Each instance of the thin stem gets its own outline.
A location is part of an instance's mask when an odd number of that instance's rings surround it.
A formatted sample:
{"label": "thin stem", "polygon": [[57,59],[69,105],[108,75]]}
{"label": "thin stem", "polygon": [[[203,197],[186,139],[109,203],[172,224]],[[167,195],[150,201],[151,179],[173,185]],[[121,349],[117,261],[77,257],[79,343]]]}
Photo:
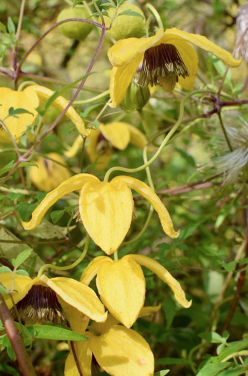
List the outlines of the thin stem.
{"label": "thin stem", "polygon": [[75,363],[77,367],[78,372],[80,376],[83,376],[83,372],[82,372],[79,361],[77,355],[76,350],[74,344],[74,342],[72,341],[70,342],[71,346],[72,352],[74,359]]}
{"label": "thin stem", "polygon": [[149,140],[151,139],[151,135],[147,124],[145,116],[142,110],[138,111],[139,114],[142,122],[143,128],[145,132],[146,136],[148,139]]}
{"label": "thin stem", "polygon": [[19,41],[20,34],[22,23],[24,11],[25,3],[26,0],[22,0],[21,3],[19,16],[18,20],[18,24],[16,34],[16,41]]}
{"label": "thin stem", "polygon": [[233,151],[233,149],[229,139],[224,125],[222,119],[221,114],[220,112],[216,113],[218,114],[219,119],[222,130],[226,141],[228,145],[230,151]]}
{"label": "thin stem", "polygon": [[134,169],[130,169],[119,166],[109,169],[105,175],[104,180],[104,182],[108,182],[111,173],[115,171],[121,171],[129,173],[133,173],[141,171],[152,164],[158,157],[167,143],[179,127],[181,124],[183,118],[184,112],[184,106],[187,99],[193,95],[200,93],[205,92],[205,90],[198,90],[200,91],[195,91],[187,94],[182,100],[180,104],[180,108],[179,117],[176,123],[166,136],[164,140],[157,151],[154,155],[148,162],[143,165],[139,167]]}
{"label": "thin stem", "polygon": [[80,105],[94,102],[108,95],[109,95],[109,90],[107,90],[102,93],[98,95],[91,98],[84,100],[76,101],[75,100],[73,104],[76,105]]}
{"label": "thin stem", "polygon": [[69,270],[75,267],[83,260],[87,253],[89,245],[90,236],[87,234],[84,249],[81,256],[72,264],[67,266],[60,267],[52,264],[46,264],[41,267],[38,273],[38,278],[40,278],[43,273],[45,269],[49,268],[60,271]]}
{"label": "thin stem", "polygon": [[0,294],[0,317],[12,346],[14,351],[23,376],[36,376],[36,374],[23,342],[19,333],[15,325],[12,317],[3,298],[2,294]]}
{"label": "thin stem", "polygon": [[117,262],[119,260],[118,255],[118,251],[117,249],[114,253],[114,261]]}
{"label": "thin stem", "polygon": [[151,14],[153,15],[156,20],[158,24],[159,28],[161,28],[164,33],[164,27],[160,16],[156,9],[149,3],[145,5],[147,6],[146,7]]}

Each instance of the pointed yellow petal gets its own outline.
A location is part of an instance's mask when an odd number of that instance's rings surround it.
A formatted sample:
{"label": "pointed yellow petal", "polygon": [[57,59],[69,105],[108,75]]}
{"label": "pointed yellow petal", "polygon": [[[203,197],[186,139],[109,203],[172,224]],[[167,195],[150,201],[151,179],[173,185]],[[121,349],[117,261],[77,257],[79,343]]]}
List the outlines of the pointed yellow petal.
{"label": "pointed yellow petal", "polygon": [[[77,128],[79,133],[85,136],[87,136],[91,133],[91,129],[86,129],[85,126],[83,119],[79,116],[72,106],[70,106],[67,111],[65,115],[66,116],[74,123]],[[32,88],[38,95],[39,98],[43,100],[48,100],[54,93],[53,91],[45,87],[36,85],[33,85]],[[60,96],[53,101],[52,106],[53,106],[58,109],[62,112],[65,109],[69,102],[64,98],[64,97]]]}
{"label": "pointed yellow petal", "polygon": [[185,308],[189,308],[191,306],[192,302],[193,301],[187,301],[185,294],[180,284],[164,267],[154,260],[145,256],[132,254],[132,255],[125,256],[132,259],[141,265],[149,269],[155,273],[159,278],[169,285],[170,289],[171,288],[175,295],[176,300]]}
{"label": "pointed yellow petal", "polygon": [[57,296],[59,302],[62,307],[63,310],[72,330],[84,335],[88,325],[90,318],[80,311],[67,303],[59,296]]}
{"label": "pointed yellow petal", "polygon": [[163,33],[161,28],[156,35],[149,38],[131,38],[120,40],[111,47],[108,52],[108,57],[111,63],[115,67],[124,65],[130,62],[135,59],[141,54],[143,59],[143,53],[161,39]]}
{"label": "pointed yellow petal", "polygon": [[101,171],[105,169],[108,165],[110,161],[113,154],[113,150],[110,144],[108,144],[108,141],[104,140],[99,140],[100,137],[101,139],[101,133],[99,129],[98,130],[98,131],[93,130],[88,138],[87,150],[89,157],[90,161],[94,163],[97,160],[95,167],[97,171]]}
{"label": "pointed yellow petal", "polygon": [[138,316],[139,318],[142,317],[148,316],[159,311],[161,308],[161,304],[157,305],[159,306],[151,306],[143,307],[140,312]]}
{"label": "pointed yellow petal", "polygon": [[98,271],[99,267],[102,262],[113,262],[113,260],[105,256],[98,256],[100,257],[95,257],[90,263],[84,271],[81,276],[80,281],[82,283],[89,285],[91,281],[96,275]]}
{"label": "pointed yellow petal", "polygon": [[179,234],[179,231],[176,232],[173,227],[173,224],[170,216],[167,210],[162,202],[153,190],[149,186],[137,179],[131,177],[125,176],[119,176],[110,181],[112,182],[122,181],[128,185],[132,189],[133,189],[145,198],[146,198],[148,202],[152,205],[157,212],[159,216],[164,232],[169,236],[173,238],[177,238]]}
{"label": "pointed yellow petal", "polygon": [[113,183],[98,182],[100,183],[92,182],[86,183],[82,189],[80,197],[79,209],[83,223],[87,231],[93,240],[106,254],[110,255],[119,247],[126,235],[130,226],[132,218],[133,200],[131,192],[127,185],[120,180]]}
{"label": "pointed yellow petal", "polygon": [[113,376],[128,376],[132,375],[139,376],[152,376],[154,372],[154,358],[152,353],[148,344],[139,334],[132,330],[118,325],[115,325],[106,333],[98,337],[94,336],[91,340],[91,346],[94,356],[101,367],[108,373]]}
{"label": "pointed yellow petal", "polygon": [[[57,153],[52,152],[47,154],[47,157],[53,159],[53,160],[48,159],[41,157],[34,161],[38,166],[38,168],[35,166],[31,166],[29,170],[29,175],[33,184],[40,190],[46,192],[56,188],[60,184],[67,179],[70,178],[70,174],[69,170],[61,165],[68,166],[62,156]],[[58,161],[58,162],[62,164],[58,164],[52,160]]]}
{"label": "pointed yellow petal", "polygon": [[241,65],[242,59],[238,60],[234,59],[230,53],[210,41],[205,37],[198,34],[191,34],[184,31],[179,30],[175,28],[166,30],[163,37],[161,41],[163,43],[170,43],[174,44],[174,38],[179,37],[183,38],[185,42],[189,42],[211,53],[223,61],[223,62],[231,67],[237,67]]}
{"label": "pointed yellow petal", "polygon": [[101,124],[99,128],[104,137],[110,142],[112,146],[120,150],[124,150],[127,147],[130,140],[130,133],[127,127],[123,126],[123,123],[119,122],[115,122],[105,125]]}
{"label": "pointed yellow petal", "polygon": [[107,318],[105,322],[103,323],[95,323],[97,322],[92,323],[92,327],[96,330],[97,330],[98,333],[103,334],[107,332],[113,325],[118,325],[119,323],[119,321],[113,316],[109,313]]}
{"label": "pointed yellow petal", "polygon": [[[5,123],[8,129],[14,138],[18,141],[24,132],[26,131],[27,127],[33,124],[36,118],[38,113],[35,109],[39,106],[39,99],[37,95],[32,88],[27,88],[21,92],[11,90],[11,89],[2,87],[4,88],[0,88],[0,119],[4,120],[4,118],[8,116],[9,108],[13,107],[15,109],[22,108],[32,113],[30,114],[26,113],[16,115],[19,117],[10,117],[5,120]],[[11,140],[7,133],[0,125],[0,142],[7,143],[11,142]]]}
{"label": "pointed yellow petal", "polygon": [[145,296],[145,279],[141,267],[135,262],[125,257],[120,260],[121,261],[110,263],[101,263],[98,270],[97,277],[97,287],[102,301],[112,315],[125,326],[129,328],[131,327],[138,317],[140,311],[144,304]]}
{"label": "pointed yellow petal", "polygon": [[119,67],[113,67],[110,74],[110,84],[109,88],[110,92],[110,97],[112,101],[109,105],[110,107],[114,107],[118,106],[121,102],[129,85],[131,82],[133,77],[136,72],[139,65],[143,59],[143,54],[141,54],[137,56],[137,57],[127,64],[123,65]]}
{"label": "pointed yellow petal", "polygon": [[73,144],[70,149],[64,152],[64,155],[69,158],[71,158],[75,156],[80,148],[82,148],[84,141],[84,140],[80,134],[75,140]]}
{"label": "pointed yellow petal", "polygon": [[[92,352],[90,348],[90,344],[88,340],[84,342],[73,342],[73,344],[79,364],[80,369],[83,376],[92,376],[91,370],[92,356]],[[64,374],[66,376],[80,376],[73,354],[72,350],[71,350],[66,360]]]}
{"label": "pointed yellow petal", "polygon": [[[36,281],[37,279],[32,280],[32,279],[27,276],[24,276],[15,274],[14,277],[14,281],[13,290],[12,296],[15,303],[16,304],[26,296],[28,292]],[[1,273],[0,276],[0,282],[7,290],[11,290],[12,288],[12,278],[13,274],[11,273]],[[9,309],[13,308],[13,304],[11,299],[9,295],[5,294],[3,296],[6,303]]]}
{"label": "pointed yellow petal", "polygon": [[127,127],[130,133],[130,143],[135,146],[141,149],[143,149],[146,145],[148,142],[148,141],[146,137],[139,129],[135,127],[130,124],[126,123],[122,123],[123,125],[123,126]]}
{"label": "pointed yellow petal", "polygon": [[100,301],[94,291],[87,286],[77,281],[70,278],[59,277],[51,279],[48,279],[44,274],[40,279],[46,283],[52,290],[63,299],[65,303],[77,309],[81,312],[88,316],[93,320],[100,322],[104,322],[107,317],[107,312],[105,312],[103,304]]}
{"label": "pointed yellow petal", "polygon": [[65,195],[75,190],[81,189],[84,184],[88,181],[94,181],[98,182],[98,179],[92,175],[88,174],[78,174],[68,179],[62,183],[54,190],[47,194],[46,196],[37,207],[32,214],[32,219],[28,222],[22,222],[24,229],[29,230],[36,228],[39,224],[47,211],[56,201]]}

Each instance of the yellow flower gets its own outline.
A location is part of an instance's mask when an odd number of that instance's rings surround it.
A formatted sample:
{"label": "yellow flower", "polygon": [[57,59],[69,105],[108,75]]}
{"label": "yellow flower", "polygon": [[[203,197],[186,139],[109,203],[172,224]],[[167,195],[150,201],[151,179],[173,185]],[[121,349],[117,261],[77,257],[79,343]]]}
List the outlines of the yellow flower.
{"label": "yellow flower", "polygon": [[[8,129],[18,143],[23,134],[27,129],[27,127],[33,124],[38,114],[35,109],[39,106],[41,101],[46,101],[55,93],[44,86],[33,85],[22,91],[14,91],[8,88],[0,88],[0,120],[3,120],[8,114],[9,108],[13,107],[15,110],[19,108],[25,109],[31,113],[18,114],[17,117],[9,117],[4,121]],[[70,106],[65,115],[75,124],[80,134],[87,136],[90,134],[91,130],[85,128],[84,122],[76,112],[73,107]],[[63,111],[68,104],[68,100],[60,96],[53,101],[52,105],[61,111]],[[8,143],[12,141],[0,122],[0,142]]]}
{"label": "yellow flower", "polygon": [[[97,160],[96,166],[96,170],[101,171],[106,168],[109,163],[114,152],[114,148],[119,150],[123,150],[127,148],[128,144],[130,143],[139,148],[143,149],[148,142],[144,134],[135,127],[130,124],[123,122],[115,122],[108,124],[100,124],[98,131],[93,130],[88,138],[87,150],[89,158],[92,163]],[[70,150],[63,153],[68,157],[73,157],[84,142],[81,136],[78,136]]]}
{"label": "yellow flower", "polygon": [[[93,323],[91,327],[92,329],[83,334],[88,337],[89,341],[83,342],[74,342],[74,347],[81,373],[85,376],[92,376],[91,368],[92,362],[92,352],[100,367],[110,375],[117,376],[152,376],[154,372],[154,357],[148,344],[138,333],[133,330],[126,328],[119,324],[117,320],[112,315],[108,315],[108,317],[104,324],[99,324]],[[66,359],[65,370],[65,376],[79,376],[78,368],[75,361],[72,350]],[[150,312],[141,314],[140,317],[148,314],[157,311],[157,307],[146,307]]]}
{"label": "yellow flower", "polygon": [[154,208],[158,213],[163,229],[168,236],[175,238],[180,234],[174,230],[171,218],[167,210],[159,198],[149,186],[135,178],[124,176],[115,177],[111,182],[101,182],[95,176],[88,174],[78,174],[68,179],[61,184],[54,190],[47,194],[32,214],[32,219],[28,222],[22,222],[23,227],[27,230],[32,230],[38,226],[47,211],[58,199],[75,190],[81,190],[79,201],[79,210],[82,221],[88,233],[93,240],[106,254],[110,255],[119,247],[126,235],[131,225],[133,209],[133,200],[130,188],[133,189],[145,198]]}
{"label": "yellow flower", "polygon": [[173,28],[167,30],[163,33],[161,28],[155,36],[148,38],[130,38],[118,41],[109,49],[108,54],[109,59],[113,67],[110,77],[110,95],[112,100],[111,107],[115,107],[121,102],[130,83],[140,64],[143,66],[139,69],[139,83],[143,85],[149,85],[153,86],[158,84],[166,91],[172,92],[177,81],[187,90],[192,90],[198,68],[198,56],[192,45],[197,46],[211,53],[219,58],[226,64],[232,67],[236,67],[240,65],[242,60],[235,60],[230,53],[219,47],[203,36],[196,34],[192,34]]}
{"label": "yellow flower", "polygon": [[142,255],[131,254],[124,257],[120,260],[116,262],[110,258],[105,256],[101,256],[94,259],[83,272],[80,281],[88,286],[92,279],[97,275],[97,287],[102,301],[111,314],[126,327],[130,328],[137,319],[144,305],[145,297],[145,279],[140,265],[144,266],[152,271],[163,281],[168,284],[174,293],[176,299],[183,307],[187,308],[191,306],[191,301],[187,301],[185,294],[179,283],[164,267],[154,260]]}
{"label": "yellow flower", "polygon": [[[56,324],[60,324],[67,320],[73,330],[83,334],[88,324],[90,318],[95,321],[100,322],[104,322],[107,317],[107,312],[105,312],[104,307],[93,290],[79,282],[70,278],[59,277],[50,279],[44,275],[32,279],[27,276],[24,276],[15,274],[14,279],[14,285],[12,295],[13,300],[16,305],[21,319],[25,325],[31,325],[44,323],[48,321],[52,321]],[[0,275],[0,281],[6,289],[10,290],[12,287],[12,273],[4,273]],[[13,309],[13,303],[9,295],[4,295],[5,301],[9,309]],[[12,311],[15,319],[15,310]]]}
{"label": "yellow flower", "polygon": [[66,166],[67,165],[63,158],[57,153],[52,152],[47,154],[47,158],[48,157],[60,163],[62,163],[58,164],[52,160],[41,157],[34,161],[38,166],[38,168],[35,166],[31,166],[29,170],[30,179],[35,186],[40,190],[46,192],[56,188],[56,187],[71,176],[69,170],[61,165],[62,164]]}

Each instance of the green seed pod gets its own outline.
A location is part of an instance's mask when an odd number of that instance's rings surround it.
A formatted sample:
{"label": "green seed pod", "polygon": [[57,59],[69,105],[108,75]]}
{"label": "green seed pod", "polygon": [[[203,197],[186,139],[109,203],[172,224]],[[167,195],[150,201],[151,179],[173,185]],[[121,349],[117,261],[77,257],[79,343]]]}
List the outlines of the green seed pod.
{"label": "green seed pod", "polygon": [[137,111],[142,110],[142,109],[150,99],[150,91],[148,86],[142,86],[138,84],[136,79],[133,79],[127,90],[123,99],[120,105],[120,106],[124,111],[129,112]]}
{"label": "green seed pod", "polygon": [[[88,23],[72,21],[73,22],[68,22],[63,24],[59,26],[59,29],[62,34],[68,38],[81,41],[85,39],[89,33],[93,30],[94,26]],[[60,12],[57,19],[57,23],[65,19],[72,18],[80,18],[87,19],[90,15],[87,9],[85,8],[73,8],[67,7]]]}

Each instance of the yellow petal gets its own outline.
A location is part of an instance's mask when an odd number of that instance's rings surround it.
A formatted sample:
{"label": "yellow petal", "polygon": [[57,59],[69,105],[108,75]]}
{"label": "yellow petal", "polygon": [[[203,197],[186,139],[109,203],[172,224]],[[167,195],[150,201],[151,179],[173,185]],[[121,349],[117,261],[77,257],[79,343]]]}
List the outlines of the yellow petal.
{"label": "yellow petal", "polygon": [[148,142],[147,138],[146,137],[139,129],[135,127],[130,124],[126,123],[121,123],[126,127],[127,127],[130,133],[130,143],[135,146],[141,149],[143,149],[146,145]]}
{"label": "yellow petal", "polygon": [[[73,344],[79,364],[80,369],[83,376],[92,376],[91,370],[92,356],[92,352],[90,348],[90,344],[88,340],[84,342],[73,342]],[[64,374],[66,376],[80,376],[73,354],[72,350],[71,350],[66,360]]]}
{"label": "yellow petal", "polygon": [[93,240],[106,254],[110,255],[119,247],[126,235],[130,226],[132,218],[133,200],[130,189],[120,179],[119,181],[107,183],[103,182],[89,182],[85,184],[81,191],[80,198],[79,209],[83,223],[87,231]]}
{"label": "yellow petal", "polygon": [[108,257],[104,256],[98,256],[100,257],[95,257],[90,263],[84,271],[81,276],[80,281],[82,283],[89,285],[91,281],[96,275],[98,271],[99,267],[102,262],[113,262],[113,260]]}
{"label": "yellow petal", "polygon": [[[78,132],[84,136],[88,136],[91,132],[91,130],[90,129],[86,129],[85,126],[83,119],[79,116],[72,106],[70,106],[65,114],[70,120],[74,123],[78,130]],[[43,100],[48,100],[54,93],[53,91],[45,87],[36,85],[33,85],[32,88],[38,95],[39,98]],[[52,106],[53,106],[62,112],[65,109],[69,102],[64,98],[64,97],[60,96],[53,101]]]}
{"label": "yellow petal", "polygon": [[[88,151],[89,158],[91,162],[93,162],[97,161],[95,165],[95,167],[97,171],[101,171],[105,169],[108,165],[110,161],[113,154],[113,150],[106,140],[105,141],[107,144],[107,148],[105,144],[104,146],[103,144],[103,150],[101,150],[101,143],[102,141],[99,142],[99,138],[101,135],[99,128],[98,131],[93,130],[88,138],[87,153]],[[99,149],[100,146],[100,151]]]}
{"label": "yellow petal", "polygon": [[159,311],[161,308],[161,304],[157,305],[159,306],[151,306],[143,307],[140,312],[138,316],[139,318],[142,317],[148,316]]}
{"label": "yellow petal", "polygon": [[176,232],[173,227],[173,224],[170,216],[167,210],[162,202],[153,190],[147,185],[141,181],[137,179],[131,177],[125,176],[119,176],[115,178],[110,182],[122,181],[128,185],[132,189],[133,189],[145,198],[146,198],[148,202],[152,205],[157,212],[159,216],[164,232],[169,236],[173,238],[177,238],[179,234],[179,231]]}
{"label": "yellow petal", "polygon": [[44,274],[40,279],[46,283],[52,290],[63,299],[65,303],[77,309],[92,319],[98,322],[102,322],[106,320],[107,316],[107,312],[105,312],[103,304],[100,301],[94,291],[87,286],[77,281],[70,278],[59,277],[51,279],[48,279]]}
{"label": "yellow petal", "polygon": [[113,376],[125,376],[129,375],[142,376],[152,376],[154,372],[154,358],[152,353],[148,344],[139,334],[132,330],[118,325],[115,325],[106,333],[98,337],[94,336],[91,340],[91,346],[94,356],[101,367],[108,373]]}
{"label": "yellow petal", "polygon": [[123,123],[119,122],[112,122],[114,123],[106,124],[105,127],[102,123],[99,128],[104,137],[110,142],[112,146],[120,150],[124,150],[127,147],[130,140],[130,133],[127,127],[123,126]]}
{"label": "yellow petal", "polygon": [[85,331],[88,325],[90,318],[80,311],[67,303],[59,296],[57,296],[59,302],[62,307],[63,310],[72,330],[81,334],[85,334]]}
{"label": "yellow petal", "polygon": [[[56,188],[57,186],[70,177],[70,173],[68,169],[55,162],[41,157],[34,161],[38,166],[38,168],[35,166],[31,166],[29,170],[29,174],[32,182],[39,190],[46,192]],[[47,158],[48,157],[66,166],[67,165],[63,158],[57,153],[52,152],[47,154]]]}
{"label": "yellow petal", "polygon": [[71,158],[75,156],[80,148],[81,148],[84,142],[84,140],[82,136],[80,134],[75,140],[73,144],[70,149],[64,152],[64,155],[69,158]]}
{"label": "yellow petal", "polygon": [[170,43],[174,44],[173,38],[180,37],[184,39],[184,41],[191,43],[211,53],[223,61],[223,62],[231,67],[237,67],[242,63],[242,59],[238,60],[234,59],[230,53],[218,46],[214,43],[210,41],[205,37],[198,34],[191,34],[184,31],[179,30],[175,28],[167,29],[164,34],[163,39],[162,37],[161,43]]}
{"label": "yellow petal", "polygon": [[43,217],[49,208],[59,199],[65,195],[75,190],[81,189],[84,184],[88,181],[94,181],[98,182],[98,179],[92,175],[88,174],[78,174],[68,179],[62,183],[55,189],[46,195],[46,196],[37,207],[32,214],[32,219],[28,222],[22,222],[23,227],[27,230],[31,230],[37,227],[41,221]]}
{"label": "yellow petal", "polygon": [[[32,279],[27,276],[24,276],[15,274],[14,277],[14,281],[13,290],[12,296],[15,303],[16,304],[24,298],[37,280],[37,279],[32,280]],[[0,276],[0,282],[7,290],[11,290],[12,288],[12,278],[13,274],[11,273],[1,273]],[[3,296],[8,307],[10,310],[13,306],[13,304],[11,299],[9,295],[5,294]]]}
{"label": "yellow petal", "polygon": [[141,265],[149,269],[155,273],[158,277],[166,283],[167,283],[174,293],[176,299],[183,307],[188,308],[192,305],[192,301],[187,301],[185,294],[180,284],[164,267],[154,260],[145,256],[132,254],[132,255],[125,256],[132,259]]}
{"label": "yellow petal", "polygon": [[145,296],[145,279],[141,267],[135,262],[125,257],[120,260],[121,261],[110,263],[106,262],[100,264],[97,275],[97,287],[102,301],[112,315],[125,326],[129,328],[131,327],[138,317],[140,311],[144,304]]}
{"label": "yellow petal", "polygon": [[[15,109],[22,108],[32,113],[30,114],[26,113],[22,114],[18,114],[17,117],[9,117],[4,121],[8,129],[14,138],[18,141],[24,132],[26,131],[27,127],[33,124],[36,118],[38,113],[35,109],[39,106],[39,99],[37,95],[32,88],[26,88],[23,92],[14,91],[8,88],[0,88],[0,119],[4,120],[5,117],[8,116],[9,108],[13,107]],[[0,142],[7,143],[12,142],[6,131],[2,128],[0,123]]]}
{"label": "yellow petal", "polygon": [[112,65],[116,67],[120,66],[125,65],[140,56],[141,54],[143,59],[143,53],[161,39],[163,33],[161,28],[156,35],[149,38],[131,38],[120,40],[113,45],[108,52],[108,57]]}
{"label": "yellow petal", "polygon": [[103,334],[107,332],[113,325],[118,325],[119,323],[119,322],[115,317],[110,314],[108,314],[108,316],[105,322],[103,323],[95,323],[97,322],[92,323],[92,327],[96,330],[97,330],[98,333]]}
{"label": "yellow petal", "polygon": [[130,83],[131,83],[132,79],[136,72],[139,65],[143,59],[143,54],[137,55],[137,57],[127,64],[123,65],[119,67],[113,67],[110,74],[110,84],[109,88],[110,92],[110,97],[112,101],[109,105],[110,107],[114,107],[118,106],[121,102]]}

